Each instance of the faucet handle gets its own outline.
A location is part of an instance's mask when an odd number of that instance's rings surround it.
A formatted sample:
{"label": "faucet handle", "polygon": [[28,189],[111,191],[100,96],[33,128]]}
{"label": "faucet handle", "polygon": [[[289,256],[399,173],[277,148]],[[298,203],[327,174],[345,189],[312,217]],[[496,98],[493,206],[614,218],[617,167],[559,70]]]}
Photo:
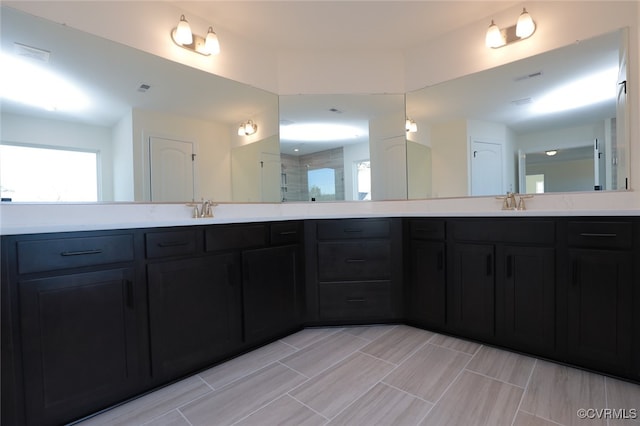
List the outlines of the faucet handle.
{"label": "faucet handle", "polygon": [[521,195],[520,194],[519,199],[517,206],[517,210],[526,210],[525,199],[532,198],[533,198],[533,195]]}

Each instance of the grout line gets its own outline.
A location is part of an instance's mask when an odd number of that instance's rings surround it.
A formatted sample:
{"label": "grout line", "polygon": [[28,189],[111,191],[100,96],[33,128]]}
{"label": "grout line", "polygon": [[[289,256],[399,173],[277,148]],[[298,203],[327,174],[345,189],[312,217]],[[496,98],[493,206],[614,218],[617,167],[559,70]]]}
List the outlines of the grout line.
{"label": "grout line", "polygon": [[460,338],[444,335],[437,333],[433,336],[441,336],[445,338],[457,340],[464,342],[473,344],[478,345],[478,348],[472,353],[453,348],[440,344],[433,342],[428,342],[432,345],[447,349],[467,355],[473,357],[479,353],[479,352],[485,345],[479,343],[473,342]]}
{"label": "grout line", "polygon": [[305,382],[312,378],[303,373],[299,371],[292,367],[285,364],[281,361],[280,360],[275,362],[286,368],[302,376],[306,379]]}
{"label": "grout line", "polygon": [[521,386],[501,379],[488,375],[484,373],[480,372],[467,368],[464,369],[464,370],[471,373],[490,379],[494,381],[500,382],[500,383],[519,388],[519,389],[526,390],[526,384],[525,386]]}
{"label": "grout line", "polygon": [[529,374],[529,376],[526,383],[522,394],[517,408],[514,414],[511,424],[513,426],[517,417],[518,413],[519,412],[526,394],[527,394],[528,388],[535,369],[537,365],[538,360],[534,358],[534,363]]}
{"label": "grout line", "polygon": [[537,415],[528,411],[520,409],[519,411],[533,416],[537,418],[541,419],[547,422],[553,423],[554,425],[563,426],[567,426],[547,418],[540,416]]}
{"label": "grout line", "polygon": [[[608,395],[608,382],[607,377],[604,377],[604,384],[605,408],[609,408]],[[610,424],[610,419],[608,418],[607,417],[606,422],[607,426],[611,425]]]}
{"label": "grout line", "polygon": [[434,402],[425,399],[420,396],[416,395],[413,394],[407,391],[390,384],[381,380],[379,383],[389,387],[397,391],[401,392],[418,400],[426,403],[430,405],[431,406],[435,406]]}
{"label": "grout line", "polygon": [[290,394],[291,390],[285,394],[302,405],[321,417],[326,420],[325,424],[326,423],[331,420],[330,419],[317,410],[298,399],[294,396]]}
{"label": "grout line", "polygon": [[177,413],[187,422],[189,426],[193,426],[193,425],[185,416],[179,409],[176,409]]}
{"label": "grout line", "polygon": [[208,387],[213,391],[217,390],[205,380],[200,374],[196,374],[197,377]]}

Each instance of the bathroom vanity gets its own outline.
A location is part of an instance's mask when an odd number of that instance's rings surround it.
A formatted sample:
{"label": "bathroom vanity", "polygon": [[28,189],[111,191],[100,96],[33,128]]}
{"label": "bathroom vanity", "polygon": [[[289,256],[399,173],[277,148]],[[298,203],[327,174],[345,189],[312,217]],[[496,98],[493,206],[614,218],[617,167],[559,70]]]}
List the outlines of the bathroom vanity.
{"label": "bathroom vanity", "polygon": [[306,326],[381,323],[405,323],[490,344],[640,382],[640,316],[633,308],[640,305],[640,218],[636,216],[515,216],[455,217],[418,215],[403,217],[310,218],[232,223],[202,223],[195,220],[189,225],[2,235],[2,424],[53,425],[78,419],[260,346]]}

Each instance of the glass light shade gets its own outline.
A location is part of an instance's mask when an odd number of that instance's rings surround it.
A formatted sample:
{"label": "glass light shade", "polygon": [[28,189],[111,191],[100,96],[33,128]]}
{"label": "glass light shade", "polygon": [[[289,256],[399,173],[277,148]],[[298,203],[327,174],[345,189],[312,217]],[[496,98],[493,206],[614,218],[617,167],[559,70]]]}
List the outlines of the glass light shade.
{"label": "glass light shade", "polygon": [[485,41],[487,47],[491,48],[495,48],[504,45],[504,41],[500,30],[498,26],[492,20],[490,25],[487,31]]}
{"label": "glass light shade", "polygon": [[209,54],[216,55],[220,53],[220,46],[217,34],[213,31],[212,27],[209,27],[207,35],[205,40],[204,51]]}
{"label": "glass light shade", "polygon": [[245,130],[245,124],[243,123],[239,126],[237,134],[240,136],[244,136],[246,135]]}
{"label": "glass light shade", "polygon": [[250,135],[254,134],[257,130],[257,125],[255,124],[250,120],[245,124],[244,129],[244,131],[246,135]]}
{"label": "glass light shade", "polygon": [[527,11],[523,7],[523,11],[519,17],[516,26],[516,35],[521,38],[526,38],[532,35],[535,30],[535,25],[532,18]]}
{"label": "glass light shade", "polygon": [[193,38],[190,26],[183,15],[181,15],[180,21],[176,28],[175,35],[175,41],[182,45],[189,45],[193,43]]}
{"label": "glass light shade", "polygon": [[545,155],[550,156],[555,156],[557,154],[557,150],[548,150],[544,152],[547,154]]}

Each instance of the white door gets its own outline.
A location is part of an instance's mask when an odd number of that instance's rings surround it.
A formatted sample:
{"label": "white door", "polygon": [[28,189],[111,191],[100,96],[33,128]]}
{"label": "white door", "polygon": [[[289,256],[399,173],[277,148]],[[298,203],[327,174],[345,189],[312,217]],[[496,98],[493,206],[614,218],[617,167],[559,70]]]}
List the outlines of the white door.
{"label": "white door", "polygon": [[151,202],[181,202],[194,200],[195,195],[194,184],[194,166],[195,156],[193,150],[193,143],[155,137],[150,137],[149,142],[149,161]]}
{"label": "white door", "polygon": [[281,162],[280,155],[271,153],[262,152],[260,161],[261,171],[261,176],[260,180],[261,188],[261,201],[266,202],[277,202],[282,201],[281,186]]}
{"label": "white door", "polygon": [[503,193],[503,174],[502,145],[495,143],[483,142],[474,140],[472,143],[471,164],[471,195],[496,195]]}

